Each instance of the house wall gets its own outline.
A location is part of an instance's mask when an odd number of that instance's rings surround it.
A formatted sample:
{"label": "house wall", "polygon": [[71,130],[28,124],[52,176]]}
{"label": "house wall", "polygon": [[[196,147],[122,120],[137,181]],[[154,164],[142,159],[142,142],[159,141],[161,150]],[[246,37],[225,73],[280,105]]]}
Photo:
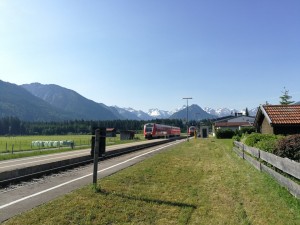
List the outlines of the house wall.
{"label": "house wall", "polygon": [[130,140],[134,139],[134,135],[135,136],[134,132],[128,131],[121,131],[120,134],[120,140]]}
{"label": "house wall", "polygon": [[264,118],[262,124],[261,129],[261,133],[264,134],[272,134],[274,133],[273,128],[268,122],[266,118]]}
{"label": "house wall", "polygon": [[106,136],[107,137],[116,137],[116,131],[107,131]]}

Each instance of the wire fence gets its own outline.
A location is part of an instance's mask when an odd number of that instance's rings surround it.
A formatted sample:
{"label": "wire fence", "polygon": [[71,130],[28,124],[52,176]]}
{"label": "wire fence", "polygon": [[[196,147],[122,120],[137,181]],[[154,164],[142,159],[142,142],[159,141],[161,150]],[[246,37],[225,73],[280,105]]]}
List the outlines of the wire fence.
{"label": "wire fence", "polygon": [[72,136],[58,137],[60,136],[54,137],[42,137],[44,136],[37,137],[33,136],[25,137],[0,137],[0,153],[13,153],[25,151],[30,151],[50,149],[70,148],[74,148],[89,147],[91,144],[91,136],[81,137]]}

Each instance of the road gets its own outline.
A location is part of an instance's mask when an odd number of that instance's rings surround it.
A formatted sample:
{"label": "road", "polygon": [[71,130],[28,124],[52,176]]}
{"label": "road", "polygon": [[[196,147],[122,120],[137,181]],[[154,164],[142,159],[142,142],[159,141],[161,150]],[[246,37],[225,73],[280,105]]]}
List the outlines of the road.
{"label": "road", "polygon": [[[16,185],[8,187],[4,189],[0,189],[0,223],[16,215],[29,210],[33,208],[79,188],[92,183],[92,178],[93,164],[88,165],[84,166],[60,173],[42,177],[42,178],[33,180]],[[108,176],[118,171],[142,161],[156,154],[184,141],[185,140],[181,140],[149,148],[139,151],[106,160],[99,162],[98,167],[98,179]]]}

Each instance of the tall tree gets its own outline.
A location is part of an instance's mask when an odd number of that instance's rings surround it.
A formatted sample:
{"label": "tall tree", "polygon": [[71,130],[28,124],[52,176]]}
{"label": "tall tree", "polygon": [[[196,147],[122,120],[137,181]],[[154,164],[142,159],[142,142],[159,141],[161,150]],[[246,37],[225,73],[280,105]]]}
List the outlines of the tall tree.
{"label": "tall tree", "polygon": [[248,116],[249,116],[249,112],[247,106],[245,110],[245,115]]}
{"label": "tall tree", "polygon": [[287,89],[284,87],[284,91],[282,91],[283,95],[281,96],[280,97],[281,101],[280,102],[281,105],[288,105],[294,103],[294,101],[289,100],[293,97],[289,95],[289,90],[285,90]]}

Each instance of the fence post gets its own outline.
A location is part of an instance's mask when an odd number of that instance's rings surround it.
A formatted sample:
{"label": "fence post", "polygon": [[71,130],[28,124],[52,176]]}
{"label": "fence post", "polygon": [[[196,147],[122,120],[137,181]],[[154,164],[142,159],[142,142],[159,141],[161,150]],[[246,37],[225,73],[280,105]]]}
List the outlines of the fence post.
{"label": "fence post", "polygon": [[93,183],[95,189],[97,186],[97,179],[98,163],[99,154],[100,136],[100,130],[98,129],[96,129],[95,133],[95,137],[94,154],[94,162],[93,179]]}
{"label": "fence post", "polygon": [[14,148],[14,144],[12,144],[12,153],[13,155]]}
{"label": "fence post", "polygon": [[99,148],[99,152],[100,156],[103,156],[105,154],[106,140],[106,129],[105,127],[101,127],[100,130],[100,139]]}
{"label": "fence post", "polygon": [[245,153],[244,154],[245,150],[245,145],[243,143],[242,151],[243,159],[245,159],[244,155]]}
{"label": "fence post", "polygon": [[262,170],[262,168],[260,154],[260,149],[258,149],[258,154],[259,168],[261,172]]}

